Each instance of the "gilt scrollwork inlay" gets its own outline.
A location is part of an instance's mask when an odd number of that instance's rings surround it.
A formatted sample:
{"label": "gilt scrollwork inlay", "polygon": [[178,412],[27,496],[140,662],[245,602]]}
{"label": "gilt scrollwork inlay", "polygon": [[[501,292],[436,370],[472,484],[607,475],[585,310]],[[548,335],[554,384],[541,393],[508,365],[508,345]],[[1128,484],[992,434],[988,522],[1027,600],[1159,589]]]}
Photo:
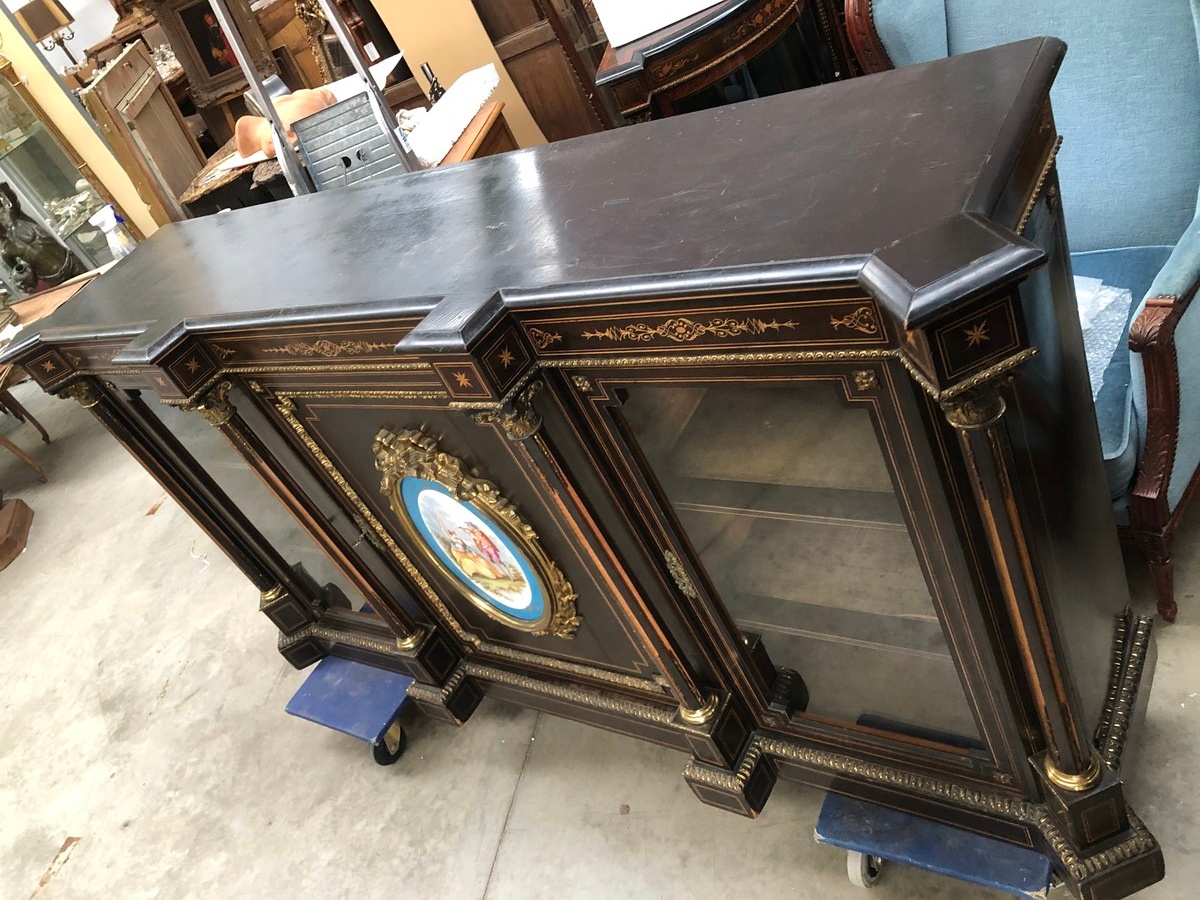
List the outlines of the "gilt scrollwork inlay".
{"label": "gilt scrollwork inlay", "polygon": [[633,323],[622,325],[613,325],[597,330],[581,332],[584,339],[601,339],[616,342],[648,342],[658,338],[665,338],[678,343],[689,343],[706,336],[712,336],[726,338],[744,335],[759,336],[767,333],[796,328],[798,323],[792,320],[781,322],[773,319],[769,321],[759,318],[736,319],[728,317],[717,317],[705,322],[698,322],[685,316],[676,316],[657,324]]}
{"label": "gilt scrollwork inlay", "polygon": [[869,335],[876,335],[880,330],[872,308],[863,306],[842,317],[830,316],[830,324],[835,330],[839,330],[843,327]]}
{"label": "gilt scrollwork inlay", "polygon": [[528,334],[536,349],[541,350],[545,350],[562,340],[562,334],[532,326],[527,329]]}
{"label": "gilt scrollwork inlay", "polygon": [[687,57],[671,60],[657,66],[653,71],[654,77],[659,80],[669,78],[689,66],[698,62],[700,57],[699,51]]}
{"label": "gilt scrollwork inlay", "polygon": [[376,342],[356,340],[331,341],[327,339],[319,339],[313,342],[297,341],[278,346],[263,348],[262,352],[270,354],[283,354],[302,357],[311,357],[336,358],[342,356],[364,355],[379,350],[390,350],[394,348],[394,342]]}

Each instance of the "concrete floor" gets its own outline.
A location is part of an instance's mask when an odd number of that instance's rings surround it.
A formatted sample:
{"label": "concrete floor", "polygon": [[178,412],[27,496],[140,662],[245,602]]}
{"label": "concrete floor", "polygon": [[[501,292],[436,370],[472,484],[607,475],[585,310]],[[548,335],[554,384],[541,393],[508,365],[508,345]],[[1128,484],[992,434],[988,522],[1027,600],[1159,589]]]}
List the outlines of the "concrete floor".
{"label": "concrete floor", "polygon": [[[125,452],[74,402],[57,401],[26,383],[15,392],[55,437],[52,446],[41,446],[33,429],[7,419],[0,428],[40,458],[51,479],[43,486],[8,453],[0,451],[0,484],[36,509],[29,547],[0,577],[0,898],[204,898],[510,898],[727,898],[746,894],[742,879],[752,878],[750,896],[838,900],[862,895],[846,881],[844,855],[811,840],[821,794],[781,782],[760,819],[754,822],[700,805],[680,778],[683,755],[495,701],[485,703],[462,730],[417,717],[410,721],[408,754],[390,770],[373,765],[365,745],[284,714],[284,705],[304,678],[276,653],[274,627],[256,611],[257,597],[247,581]],[[1132,800],[1165,849],[1168,878],[1142,898],[1194,898],[1200,878],[1195,770],[1200,729],[1200,515],[1195,515],[1178,540],[1179,625],[1159,628],[1159,661]],[[873,894],[879,900],[995,897],[1000,895],[893,866]],[[1140,567],[1135,567],[1135,597],[1143,610],[1152,605]]]}

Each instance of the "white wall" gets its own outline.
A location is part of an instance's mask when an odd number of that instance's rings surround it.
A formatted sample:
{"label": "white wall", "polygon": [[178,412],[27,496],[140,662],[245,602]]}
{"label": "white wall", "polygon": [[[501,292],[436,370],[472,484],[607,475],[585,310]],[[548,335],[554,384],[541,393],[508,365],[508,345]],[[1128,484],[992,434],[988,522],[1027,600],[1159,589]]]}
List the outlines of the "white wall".
{"label": "white wall", "polygon": [[[109,35],[118,20],[116,12],[106,0],[58,0],[75,18],[74,29],[76,37],[67,44],[75,58],[82,62],[87,48],[98,43]],[[39,46],[39,50],[55,71],[60,72],[70,65],[68,58],[58,47],[52,51],[46,51]],[[4,5],[9,9],[15,11],[29,0],[3,0]]]}

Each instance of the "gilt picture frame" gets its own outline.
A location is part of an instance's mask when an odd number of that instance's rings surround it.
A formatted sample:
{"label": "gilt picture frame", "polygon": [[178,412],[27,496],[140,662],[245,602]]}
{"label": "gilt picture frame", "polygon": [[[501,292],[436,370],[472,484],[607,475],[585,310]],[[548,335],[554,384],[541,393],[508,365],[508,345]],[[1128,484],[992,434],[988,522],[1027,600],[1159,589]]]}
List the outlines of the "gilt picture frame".
{"label": "gilt picture frame", "polygon": [[[147,5],[155,15],[188,79],[190,93],[198,107],[213,106],[246,89],[248,82],[232,51],[228,37],[220,27],[207,0],[147,0]],[[262,30],[247,0],[227,0],[227,6],[258,73],[263,77],[277,73],[277,67]]]}
{"label": "gilt picture frame", "polygon": [[441,450],[435,439],[421,430],[404,430],[394,433],[385,429],[378,434],[373,445],[377,469],[382,473],[381,488],[401,525],[405,542],[420,553],[466,600],[491,618],[514,629],[542,636],[573,638],[582,622],[576,611],[576,594],[558,566],[546,555],[535,532],[493,483],[470,473],[463,461]]}

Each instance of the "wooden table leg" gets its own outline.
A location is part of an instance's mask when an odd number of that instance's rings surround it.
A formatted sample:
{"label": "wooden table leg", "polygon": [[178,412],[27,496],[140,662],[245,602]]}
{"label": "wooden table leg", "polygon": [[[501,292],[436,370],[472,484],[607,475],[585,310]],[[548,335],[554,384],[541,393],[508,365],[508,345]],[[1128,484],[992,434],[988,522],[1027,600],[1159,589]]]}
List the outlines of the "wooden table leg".
{"label": "wooden table leg", "polygon": [[14,499],[0,505],[0,571],[5,568],[25,549],[33,514],[32,510],[22,500]]}
{"label": "wooden table leg", "polygon": [[2,390],[0,394],[0,409],[6,409],[20,421],[29,421],[40,432],[43,442],[49,444],[51,440],[45,428],[23,406],[8,390]]}
{"label": "wooden table leg", "polygon": [[41,483],[46,483],[48,479],[44,471],[35,459],[18,446],[5,437],[0,436],[0,446],[7,449],[32,468],[36,476]]}

